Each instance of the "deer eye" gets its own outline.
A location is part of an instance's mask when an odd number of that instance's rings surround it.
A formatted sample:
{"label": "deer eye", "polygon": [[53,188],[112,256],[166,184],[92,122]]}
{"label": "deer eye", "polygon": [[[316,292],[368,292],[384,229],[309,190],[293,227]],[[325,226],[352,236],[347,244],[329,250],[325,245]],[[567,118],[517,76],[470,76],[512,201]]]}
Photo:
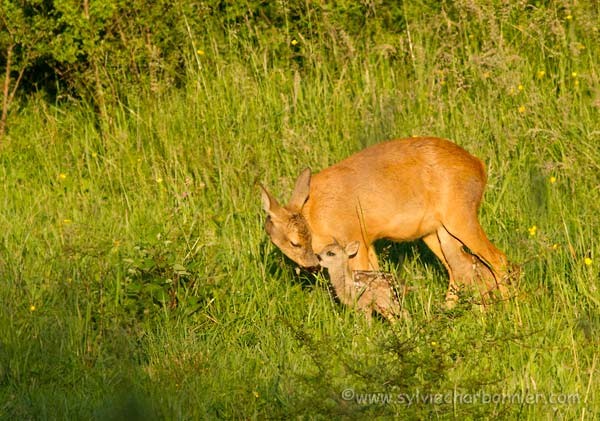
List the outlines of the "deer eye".
{"label": "deer eye", "polygon": [[290,245],[295,248],[298,248],[302,246],[300,244],[293,241],[290,241]]}
{"label": "deer eye", "polygon": [[326,254],[328,255],[326,256],[334,257],[336,254],[334,252],[330,251],[329,250]]}

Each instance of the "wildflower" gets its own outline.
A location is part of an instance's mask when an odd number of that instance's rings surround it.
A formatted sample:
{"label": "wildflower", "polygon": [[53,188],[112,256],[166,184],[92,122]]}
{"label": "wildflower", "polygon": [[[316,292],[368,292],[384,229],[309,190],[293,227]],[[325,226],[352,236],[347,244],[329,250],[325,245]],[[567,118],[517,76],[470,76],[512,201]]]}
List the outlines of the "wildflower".
{"label": "wildflower", "polygon": [[163,181],[164,180],[160,177],[157,177],[155,181],[159,184],[161,184]]}
{"label": "wildflower", "polygon": [[200,57],[201,56],[205,55],[205,51],[201,49],[199,49],[198,51],[197,49],[197,53]]}
{"label": "wildflower", "polygon": [[436,347],[437,346],[437,342],[436,341],[432,341],[431,344],[432,347]]}
{"label": "wildflower", "polygon": [[571,74],[572,78],[577,78],[578,75],[577,72],[572,72]]}
{"label": "wildflower", "polygon": [[566,20],[571,21],[573,18],[571,14],[569,14],[566,16]]}
{"label": "wildflower", "polygon": [[295,46],[299,43],[298,42],[296,39],[292,39],[291,41],[291,45],[294,46]]}
{"label": "wildflower", "polygon": [[517,91],[523,91],[524,89],[524,88],[522,84],[519,84],[517,89],[519,90]]}
{"label": "wildflower", "polygon": [[557,243],[554,243],[551,248],[553,249],[551,250],[557,250],[559,246]]}
{"label": "wildflower", "polygon": [[36,306],[32,304],[33,305],[30,305],[29,309],[32,313],[33,312],[36,310]]}
{"label": "wildflower", "polygon": [[555,176],[551,176],[549,179],[549,182],[552,184],[554,184],[557,180]]}
{"label": "wildflower", "polygon": [[591,266],[593,262],[591,258],[587,257],[584,260],[584,264],[587,266]]}
{"label": "wildflower", "polygon": [[252,392],[255,398],[258,398],[259,397],[259,393],[256,391],[254,391]]}
{"label": "wildflower", "polygon": [[523,113],[525,113],[526,109],[527,108],[523,105],[522,105],[518,108],[518,112],[522,114]]}
{"label": "wildflower", "polygon": [[68,218],[64,218],[66,219],[62,219],[64,220],[62,221],[64,225],[68,225],[71,224],[72,220]]}
{"label": "wildflower", "polygon": [[529,235],[533,237],[534,236],[536,235],[537,231],[537,227],[538,226],[534,225],[529,228],[528,229]]}
{"label": "wildflower", "polygon": [[541,70],[537,72],[537,75],[538,79],[542,79],[545,75],[547,73],[543,70]]}
{"label": "wildflower", "polygon": [[58,176],[59,180],[65,180],[67,177],[68,176],[64,173],[60,173]]}

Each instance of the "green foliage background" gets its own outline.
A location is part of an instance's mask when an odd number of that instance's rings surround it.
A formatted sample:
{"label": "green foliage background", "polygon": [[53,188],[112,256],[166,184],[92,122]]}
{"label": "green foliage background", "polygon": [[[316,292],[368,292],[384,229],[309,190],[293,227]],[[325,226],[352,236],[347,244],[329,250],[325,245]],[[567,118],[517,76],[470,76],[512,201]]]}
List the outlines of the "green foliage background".
{"label": "green foliage background", "polygon": [[[245,1],[1,1],[0,6],[0,69],[4,77],[3,103],[8,122],[0,150],[0,419],[142,418],[151,419],[398,417],[402,419],[595,419],[600,412],[598,393],[600,159],[598,46],[600,38],[597,1],[501,1],[497,0],[329,2]],[[448,275],[422,244],[379,244],[382,265],[414,288],[403,303],[410,316],[393,326],[379,320],[371,325],[330,298],[325,279],[296,275],[291,264],[267,241],[256,183],[261,180],[282,200],[287,200],[296,175],[306,166],[319,170],[368,145],[390,138],[430,134],[452,139],[486,162],[489,179],[480,219],[489,237],[525,270],[514,298],[484,311],[466,301],[451,313],[442,309]],[[419,401],[409,405],[398,397],[448,395],[534,397],[534,404],[515,399],[465,403]],[[555,401],[569,395],[571,403]]]}

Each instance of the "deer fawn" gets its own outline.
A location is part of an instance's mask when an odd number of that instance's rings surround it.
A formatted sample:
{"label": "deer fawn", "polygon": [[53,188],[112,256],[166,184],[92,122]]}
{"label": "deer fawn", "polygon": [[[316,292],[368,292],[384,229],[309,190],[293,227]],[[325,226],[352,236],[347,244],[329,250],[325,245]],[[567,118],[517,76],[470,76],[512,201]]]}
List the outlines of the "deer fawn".
{"label": "deer fawn", "polygon": [[[371,146],[312,176],[309,168],[305,169],[298,177],[290,202],[282,207],[265,188],[261,186],[263,207],[267,215],[266,230],[272,241],[286,255],[302,267],[316,267],[319,263],[313,250],[321,250],[336,239],[345,245],[358,240],[359,246],[356,256],[349,262],[351,270],[379,269],[373,242],[384,238],[396,241],[411,241],[421,238],[444,265],[449,275],[449,287],[446,299],[450,305],[457,299],[456,292],[461,286],[476,286],[483,296],[497,289],[506,297],[507,257],[489,241],[479,223],[477,215],[486,182],[485,167],[480,160],[450,141],[438,138],[422,137],[389,141]],[[465,252],[464,245],[471,251]]]}
{"label": "deer fawn", "polygon": [[336,242],[326,246],[317,256],[321,266],[327,269],[330,280],[339,299],[345,305],[354,306],[363,311],[369,321],[371,320],[372,312],[375,311],[383,316],[391,322],[394,322],[396,317],[401,315],[399,304],[389,278],[384,273],[372,271],[358,271],[354,272],[350,269],[349,260],[356,255],[360,246],[359,242],[355,241],[344,247]]}

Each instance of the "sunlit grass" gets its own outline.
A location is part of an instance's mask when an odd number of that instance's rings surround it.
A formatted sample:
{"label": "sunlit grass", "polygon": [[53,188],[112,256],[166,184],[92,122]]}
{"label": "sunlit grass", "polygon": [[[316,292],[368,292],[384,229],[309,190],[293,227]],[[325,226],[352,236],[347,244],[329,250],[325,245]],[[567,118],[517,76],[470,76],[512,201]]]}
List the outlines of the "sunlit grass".
{"label": "sunlit grass", "polygon": [[[0,152],[0,228],[4,234],[0,243],[0,386],[0,418],[100,418],[136,414],[140,417],[189,418],[281,418],[287,416],[391,416],[425,418],[593,419],[598,413],[598,345],[600,300],[598,263],[600,199],[597,56],[590,54],[598,35],[583,33],[582,10],[555,9],[554,33],[543,33],[546,15],[500,15],[489,5],[476,10],[488,27],[460,16],[422,14],[412,11],[409,37],[343,54],[294,34],[290,46],[305,54],[304,68],[291,59],[288,66],[264,64],[262,49],[246,44],[251,56],[235,58],[208,43],[198,43],[187,86],[152,99],[134,94],[111,112],[112,122],[98,122],[94,110],[78,103],[50,104],[32,97],[12,122],[9,139]],[[433,135],[451,138],[487,163],[489,181],[480,217],[490,238],[524,269],[514,299],[482,311],[466,302],[451,312],[442,310],[447,278],[441,265],[421,245],[381,246],[382,264],[413,287],[403,306],[411,316],[394,326],[376,321],[372,325],[331,298],[323,279],[294,274],[293,266],[267,241],[256,182],[266,183],[282,201],[289,197],[296,175],[306,166],[319,170],[368,145],[392,137]],[[386,404],[365,404],[341,395],[348,388],[356,393],[433,394],[574,395],[579,399],[568,404],[448,403],[409,405],[397,399]],[[494,22],[509,26],[500,42]],[[445,38],[442,28],[453,28]]]}

